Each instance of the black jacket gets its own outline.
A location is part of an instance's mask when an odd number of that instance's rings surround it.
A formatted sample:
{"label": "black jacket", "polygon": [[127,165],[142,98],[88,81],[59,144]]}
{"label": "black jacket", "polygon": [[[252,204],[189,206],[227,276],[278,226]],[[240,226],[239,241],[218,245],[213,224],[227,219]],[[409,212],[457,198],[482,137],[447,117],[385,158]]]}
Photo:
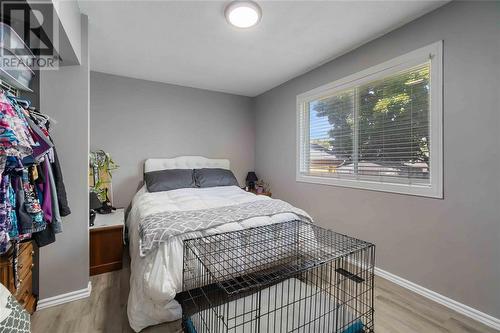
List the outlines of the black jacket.
{"label": "black jacket", "polygon": [[65,187],[63,179],[62,172],[56,150],[54,146],[54,163],[51,164],[55,183],[57,192],[57,196],[60,214],[60,216],[66,216],[72,213],[68,204],[67,196]]}

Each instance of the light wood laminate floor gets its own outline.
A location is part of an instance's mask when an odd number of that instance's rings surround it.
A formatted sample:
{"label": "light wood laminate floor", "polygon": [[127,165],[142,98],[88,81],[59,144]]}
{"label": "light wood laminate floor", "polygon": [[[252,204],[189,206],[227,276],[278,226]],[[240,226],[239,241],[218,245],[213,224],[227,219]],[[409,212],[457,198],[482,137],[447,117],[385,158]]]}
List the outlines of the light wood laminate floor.
{"label": "light wood laminate floor", "polygon": [[[126,311],[126,307],[129,285],[130,270],[127,264],[122,270],[91,277],[92,285],[92,292],[89,298],[37,311],[32,317],[32,333],[75,333],[98,332],[114,333],[133,332],[129,326]],[[472,320],[412,292],[398,286],[388,281],[377,277],[375,291],[375,332],[380,333],[479,333],[485,333],[500,332]],[[160,332],[165,333],[181,333],[180,322],[174,322],[148,328],[142,331],[146,333]]]}

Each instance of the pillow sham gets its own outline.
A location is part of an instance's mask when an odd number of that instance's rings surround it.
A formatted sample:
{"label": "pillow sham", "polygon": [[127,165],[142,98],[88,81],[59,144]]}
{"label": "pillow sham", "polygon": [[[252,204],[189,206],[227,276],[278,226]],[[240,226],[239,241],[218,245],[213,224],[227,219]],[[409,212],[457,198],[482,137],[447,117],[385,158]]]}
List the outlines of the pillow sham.
{"label": "pillow sham", "polygon": [[144,178],[148,192],[156,192],[167,191],[184,188],[192,188],[196,186],[193,173],[193,169],[169,169],[167,170],[162,170],[147,172],[144,174]]}
{"label": "pillow sham", "polygon": [[221,186],[239,186],[237,181],[234,175],[230,170],[217,168],[205,168],[201,169],[194,169],[194,175],[196,186],[201,188]]}

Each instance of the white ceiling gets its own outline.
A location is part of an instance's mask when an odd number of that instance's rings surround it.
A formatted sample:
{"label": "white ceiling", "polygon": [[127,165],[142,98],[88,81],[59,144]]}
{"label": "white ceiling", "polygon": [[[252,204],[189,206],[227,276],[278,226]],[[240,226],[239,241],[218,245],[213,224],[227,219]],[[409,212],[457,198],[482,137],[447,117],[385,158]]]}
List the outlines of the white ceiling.
{"label": "white ceiling", "polygon": [[80,1],[81,11],[89,16],[90,59],[92,70],[106,73],[250,96],[255,96],[408,22],[442,5],[448,1],[258,1],[263,13],[259,26],[245,30],[237,30],[226,23],[223,12],[226,1]]}

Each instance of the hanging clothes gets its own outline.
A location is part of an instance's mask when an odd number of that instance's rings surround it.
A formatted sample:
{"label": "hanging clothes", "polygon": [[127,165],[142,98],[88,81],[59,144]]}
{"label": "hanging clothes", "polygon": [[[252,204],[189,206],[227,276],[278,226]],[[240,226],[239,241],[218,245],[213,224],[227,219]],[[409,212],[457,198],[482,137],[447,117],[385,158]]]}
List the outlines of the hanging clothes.
{"label": "hanging clothes", "polygon": [[29,181],[28,171],[25,167],[22,171],[21,181],[24,193],[24,208],[31,218],[31,223],[32,224],[28,223],[22,226],[21,233],[28,234],[41,231],[45,229],[46,223],[44,219],[44,214],[40,204],[39,195],[38,197],[37,191],[34,185]]}
{"label": "hanging clothes", "polygon": [[60,215],[59,206],[57,198],[57,189],[56,187],[52,169],[47,159],[45,162],[46,165],[44,167],[48,170],[48,174],[49,182],[51,190],[52,215],[52,228],[55,233],[62,233],[62,219]]}
{"label": "hanging clothes", "polygon": [[28,239],[33,238],[39,246],[45,246],[55,241],[55,234],[62,232],[62,216],[68,216],[71,212],[68,203],[60,165],[55,149],[54,143],[50,136],[50,118],[30,106],[30,102],[8,94],[0,89],[0,253],[7,251],[12,242],[16,243]]}
{"label": "hanging clothes", "polygon": [[1,178],[0,185],[0,253],[4,253],[8,249],[7,247],[9,243],[10,238],[9,233],[10,225],[9,221],[9,217],[12,207],[10,201],[9,202],[8,190],[10,179],[9,175],[4,174]]}
{"label": "hanging clothes", "polygon": [[27,121],[29,125],[32,130],[32,137],[36,140],[36,144],[33,148],[33,155],[36,160],[39,160],[54,146],[49,138],[45,133],[32,119],[28,118]]}
{"label": "hanging clothes", "polygon": [[10,226],[9,231],[9,238],[14,239],[18,237],[19,235],[16,210],[15,211],[16,203],[16,196],[11,182],[9,182],[9,185],[7,191],[8,200],[10,204],[9,221]]}
{"label": "hanging clothes", "polygon": [[43,181],[38,182],[38,190],[42,197],[41,201],[42,203],[42,209],[44,216],[45,221],[52,223],[52,199],[48,168],[50,168],[48,163],[48,159],[46,159],[42,162],[44,167],[40,169],[43,173]]}
{"label": "hanging clothes", "polygon": [[72,214],[68,203],[66,191],[61,168],[57,152],[57,149],[53,148],[54,156],[54,161],[52,164],[52,169],[55,183],[57,191],[57,198],[59,206],[60,216],[62,217]]}
{"label": "hanging clothes", "polygon": [[0,175],[4,173],[5,165],[8,156],[12,156],[22,158],[32,154],[32,145],[35,141],[29,136],[30,131],[27,125],[26,118],[13,107],[3,91],[0,91]]}

